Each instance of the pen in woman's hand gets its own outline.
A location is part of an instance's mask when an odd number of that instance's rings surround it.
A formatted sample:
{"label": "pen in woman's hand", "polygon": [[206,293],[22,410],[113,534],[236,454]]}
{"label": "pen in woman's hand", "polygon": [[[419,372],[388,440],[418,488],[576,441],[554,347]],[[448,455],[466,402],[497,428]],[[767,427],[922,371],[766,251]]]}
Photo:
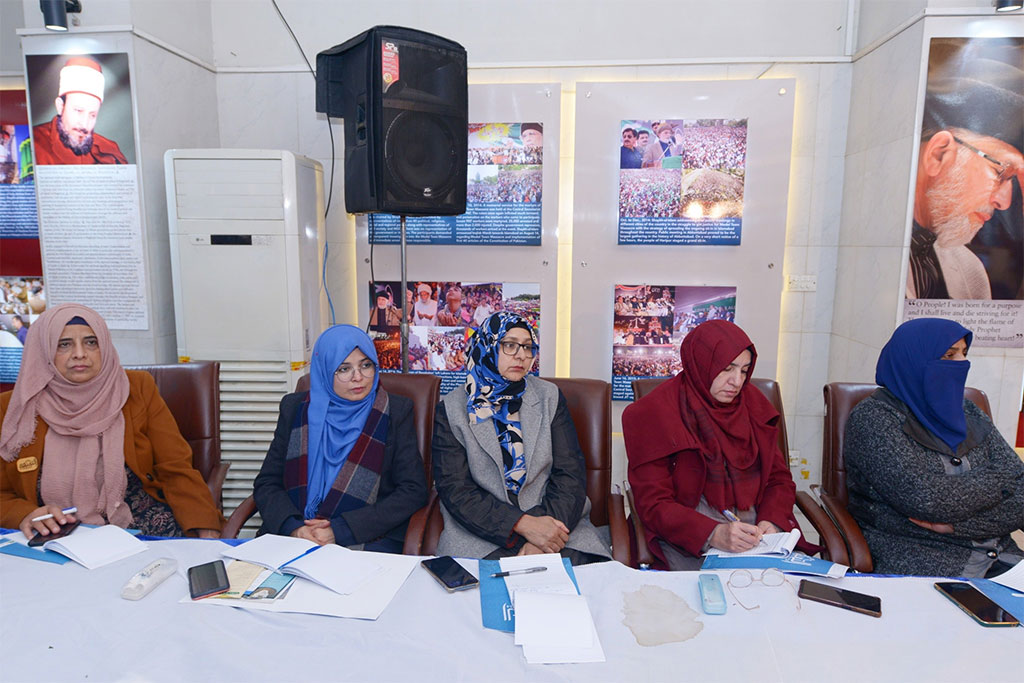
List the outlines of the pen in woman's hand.
{"label": "pen in woman's hand", "polygon": [[[34,522],[44,521],[45,520],[55,518],[53,513],[33,518],[31,521]],[[61,510],[62,513],[66,515],[69,514],[73,514],[77,512],[77,507],[70,507]]]}

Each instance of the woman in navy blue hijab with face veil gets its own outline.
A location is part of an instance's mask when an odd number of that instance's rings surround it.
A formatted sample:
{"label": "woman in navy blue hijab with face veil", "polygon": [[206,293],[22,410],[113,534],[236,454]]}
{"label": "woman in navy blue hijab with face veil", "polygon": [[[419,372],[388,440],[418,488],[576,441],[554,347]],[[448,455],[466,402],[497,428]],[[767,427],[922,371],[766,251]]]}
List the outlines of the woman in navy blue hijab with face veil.
{"label": "woman in navy blue hijab with face veil", "polygon": [[955,321],[923,317],[900,325],[880,353],[875,380],[882,387],[854,408],[847,424],[844,453],[851,511],[869,544],[876,573],[973,577],[996,576],[1021,561],[1024,554],[1009,535],[1024,526],[1024,464],[983,412],[963,395],[970,363],[965,359],[974,335]]}
{"label": "woman in navy blue hijab with face veil", "polygon": [[400,553],[409,517],[427,502],[426,481],[414,431],[411,400],[389,394],[380,387],[376,351],[370,338],[360,329],[346,324],[328,328],[317,340],[311,357],[310,392],[289,394],[282,399],[276,432],[261,470],[254,482],[254,497],[263,521],[260,532],[302,537],[320,544],[337,543],[351,548]]}

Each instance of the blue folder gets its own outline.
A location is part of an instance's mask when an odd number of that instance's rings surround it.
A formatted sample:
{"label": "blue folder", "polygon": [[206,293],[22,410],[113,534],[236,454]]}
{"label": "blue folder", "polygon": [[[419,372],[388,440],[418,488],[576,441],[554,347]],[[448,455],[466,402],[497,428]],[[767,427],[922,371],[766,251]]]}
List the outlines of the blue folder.
{"label": "blue folder", "polygon": [[[510,633],[514,633],[515,628],[514,611],[504,578],[492,578],[492,574],[502,571],[498,560],[479,560],[480,599],[483,627]],[[561,558],[567,573],[579,592],[578,584],[569,558]]]}
{"label": "blue folder", "polygon": [[700,568],[704,570],[721,569],[758,569],[775,568],[783,572],[796,573],[823,576],[828,576],[830,571],[836,564],[826,560],[810,557],[803,553],[795,551],[786,556],[750,556],[724,557],[717,555],[708,555]]}
{"label": "blue folder", "polygon": [[1024,624],[1024,594],[988,579],[980,578],[973,578],[968,581],[1004,609]]}

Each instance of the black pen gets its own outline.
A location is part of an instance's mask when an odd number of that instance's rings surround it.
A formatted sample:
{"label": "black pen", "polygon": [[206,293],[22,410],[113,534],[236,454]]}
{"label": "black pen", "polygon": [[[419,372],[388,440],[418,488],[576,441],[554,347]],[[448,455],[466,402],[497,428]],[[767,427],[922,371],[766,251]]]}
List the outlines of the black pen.
{"label": "black pen", "polygon": [[546,571],[548,567],[542,566],[520,569],[500,572],[491,574],[491,578],[500,578],[515,575],[525,574]]}

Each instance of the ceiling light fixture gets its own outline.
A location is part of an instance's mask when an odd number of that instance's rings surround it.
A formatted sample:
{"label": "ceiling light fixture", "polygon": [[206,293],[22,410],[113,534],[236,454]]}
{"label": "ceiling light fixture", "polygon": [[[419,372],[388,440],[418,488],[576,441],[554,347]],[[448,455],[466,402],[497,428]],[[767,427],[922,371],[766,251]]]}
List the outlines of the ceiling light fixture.
{"label": "ceiling light fixture", "polygon": [[1020,10],[1024,5],[1021,0],[995,0],[994,4],[997,12],[1008,12]]}
{"label": "ceiling light fixture", "polygon": [[45,29],[56,31],[68,31],[67,13],[80,13],[82,9],[80,0],[40,0],[40,8],[43,14]]}

